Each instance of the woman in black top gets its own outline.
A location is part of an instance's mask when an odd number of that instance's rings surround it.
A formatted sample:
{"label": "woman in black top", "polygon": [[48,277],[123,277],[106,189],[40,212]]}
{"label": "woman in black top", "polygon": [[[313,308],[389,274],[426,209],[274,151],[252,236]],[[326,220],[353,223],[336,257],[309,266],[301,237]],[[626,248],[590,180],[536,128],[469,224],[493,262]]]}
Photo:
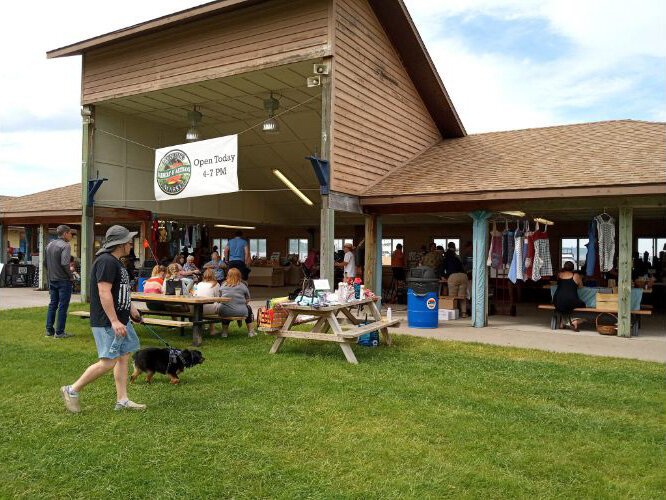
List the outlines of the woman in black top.
{"label": "woman in black top", "polygon": [[[581,308],[585,307],[585,303],[578,297],[578,289],[583,287],[582,279],[580,275],[573,272],[574,266],[572,262],[568,261],[563,266],[563,268],[558,275],[558,284],[553,299],[556,311],[569,316],[575,308]],[[569,321],[571,328],[575,331],[579,331],[579,326],[582,321],[581,319],[573,319]],[[560,327],[564,327],[561,323]]]}

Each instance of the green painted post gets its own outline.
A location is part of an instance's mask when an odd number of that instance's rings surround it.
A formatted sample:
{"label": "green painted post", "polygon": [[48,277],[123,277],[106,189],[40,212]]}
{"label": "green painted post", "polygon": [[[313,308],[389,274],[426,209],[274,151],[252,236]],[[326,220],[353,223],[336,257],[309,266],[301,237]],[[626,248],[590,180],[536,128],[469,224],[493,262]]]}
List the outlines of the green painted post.
{"label": "green painted post", "polygon": [[80,243],[81,263],[81,302],[85,303],[89,301],[89,273],[92,266],[93,237],[94,225],[92,214],[92,207],[88,206],[88,183],[93,164],[93,154],[94,106],[83,106],[82,111],[82,173],[81,177],[82,181],[82,213]]}
{"label": "green painted post", "polygon": [[631,337],[631,289],[632,285],[631,274],[632,265],[633,211],[632,207],[621,207],[619,210],[619,246],[618,267],[619,271],[618,280],[618,336],[625,337]]}
{"label": "green painted post", "polygon": [[488,307],[488,287],[487,268],[488,236],[489,232],[488,225],[488,220],[492,212],[481,210],[470,212],[469,216],[473,219],[473,261],[472,284],[472,326],[479,328],[487,327]]}

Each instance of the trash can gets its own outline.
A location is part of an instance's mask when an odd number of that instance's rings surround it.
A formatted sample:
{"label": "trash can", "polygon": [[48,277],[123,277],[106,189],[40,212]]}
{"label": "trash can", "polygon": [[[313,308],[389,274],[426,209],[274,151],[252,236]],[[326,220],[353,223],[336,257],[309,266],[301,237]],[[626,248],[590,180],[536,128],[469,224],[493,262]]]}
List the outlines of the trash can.
{"label": "trash can", "polygon": [[439,280],[432,268],[425,266],[420,266],[415,268],[410,269],[406,280],[408,290],[407,294],[408,326],[416,328],[436,328],[438,325],[438,304]]}

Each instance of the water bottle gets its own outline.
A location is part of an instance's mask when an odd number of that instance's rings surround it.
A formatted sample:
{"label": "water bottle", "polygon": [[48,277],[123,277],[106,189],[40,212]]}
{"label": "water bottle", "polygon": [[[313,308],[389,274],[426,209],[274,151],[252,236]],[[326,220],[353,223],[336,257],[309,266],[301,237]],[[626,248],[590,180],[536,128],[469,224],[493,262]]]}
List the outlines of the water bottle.
{"label": "water bottle", "polygon": [[391,321],[392,319],[392,311],[391,307],[388,307],[386,313],[387,321]]}
{"label": "water bottle", "polygon": [[361,286],[358,282],[353,285],[354,289],[354,296],[357,300],[361,298],[360,294]]}
{"label": "water bottle", "polygon": [[109,353],[114,355],[119,354],[120,350],[120,348],[124,340],[124,337],[117,334],[115,334],[114,339],[109,349]]}

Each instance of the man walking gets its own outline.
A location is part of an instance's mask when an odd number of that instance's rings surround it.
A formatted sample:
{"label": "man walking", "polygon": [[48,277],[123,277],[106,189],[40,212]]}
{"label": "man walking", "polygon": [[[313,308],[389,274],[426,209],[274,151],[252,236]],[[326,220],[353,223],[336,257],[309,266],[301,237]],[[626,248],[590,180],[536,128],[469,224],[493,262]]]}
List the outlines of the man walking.
{"label": "man walking", "polygon": [[130,401],[127,396],[128,364],[130,353],[135,352],[140,348],[139,340],[130,320],[141,322],[141,315],[131,301],[129,275],[119,259],[128,255],[132,246],[132,240],[137,233],[128,231],[125,227],[115,225],[108,229],[104,244],[98,252],[91,271],[90,310],[91,327],[98,353],[98,362],[88,367],[78,380],[71,385],[61,387],[61,392],[67,409],[74,413],[80,412],[79,393],[84,387],[109,371],[113,370],[117,399],[115,409],[143,410],[147,406]]}
{"label": "man walking", "polygon": [[70,259],[71,253],[70,242],[72,238],[71,229],[66,225],[59,225],[56,230],[58,238],[47,245],[45,252],[45,263],[49,285],[50,301],[46,321],[46,336],[58,339],[72,336],[65,332],[66,318],[72,293],[73,277],[70,268]]}
{"label": "man walking", "polygon": [[248,242],[242,237],[243,235],[241,231],[237,231],[233,239],[229,240],[224,250],[225,259],[227,260],[229,269],[236,268],[241,272],[242,279],[247,282],[250,271],[249,266],[251,262],[250,252]]}

